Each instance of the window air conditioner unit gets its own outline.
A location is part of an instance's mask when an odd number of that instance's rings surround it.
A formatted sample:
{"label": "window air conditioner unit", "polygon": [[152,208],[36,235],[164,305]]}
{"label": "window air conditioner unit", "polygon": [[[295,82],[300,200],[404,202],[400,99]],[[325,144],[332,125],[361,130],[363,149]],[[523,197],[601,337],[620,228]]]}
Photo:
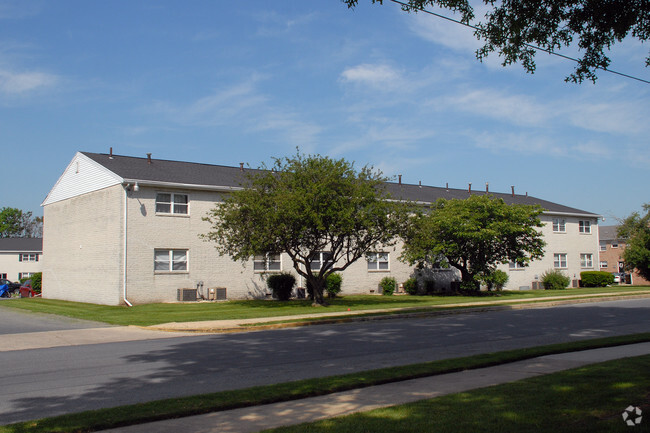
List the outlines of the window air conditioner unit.
{"label": "window air conditioner unit", "polygon": [[177,301],[189,302],[192,301],[197,301],[197,289],[191,288],[180,288],[182,289],[177,289]]}

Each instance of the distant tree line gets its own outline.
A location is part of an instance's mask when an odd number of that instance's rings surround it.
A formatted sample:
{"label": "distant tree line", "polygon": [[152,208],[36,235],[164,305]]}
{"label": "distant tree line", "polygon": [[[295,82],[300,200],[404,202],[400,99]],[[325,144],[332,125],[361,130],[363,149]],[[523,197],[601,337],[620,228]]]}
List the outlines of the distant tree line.
{"label": "distant tree line", "polygon": [[31,211],[26,212],[16,208],[4,207],[0,209],[0,238],[8,238],[25,237],[29,238],[36,237],[42,237],[43,229],[43,217],[34,217]]}

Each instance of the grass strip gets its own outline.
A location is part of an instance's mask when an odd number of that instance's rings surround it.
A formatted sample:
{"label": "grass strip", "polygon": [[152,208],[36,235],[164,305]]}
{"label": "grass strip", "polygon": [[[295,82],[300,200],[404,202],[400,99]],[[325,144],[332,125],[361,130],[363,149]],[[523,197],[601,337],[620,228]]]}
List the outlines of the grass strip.
{"label": "grass strip", "polygon": [[7,425],[0,427],[0,433],[88,432],[130,425],[231,409],[310,397],[387,383],[496,365],[528,359],[540,356],[650,341],[650,332],[633,335],[593,339],[492,353],[374,370],[330,377],[309,379],[285,383],[255,387],[239,390],[227,391],[182,398],[167,399],[139,404],[84,412]]}
{"label": "grass strip", "polygon": [[270,300],[235,300],[224,302],[173,303],[135,305],[133,307],[101,305],[40,298],[8,299],[0,303],[0,308],[12,308],[37,313],[54,314],[79,319],[97,321],[117,325],[149,326],[164,323],[235,319],[266,318],[304,314],[344,312],[349,311],[363,313],[363,311],[381,309],[419,308],[426,309],[460,303],[471,303],[510,300],[523,302],[538,301],[553,296],[562,296],[568,299],[581,295],[601,295],[609,292],[616,296],[618,292],[649,293],[649,287],[608,287],[604,288],[580,288],[552,291],[541,290],[518,292],[481,292],[479,296],[399,296],[349,295],[329,300],[330,305],[326,307],[313,307],[310,300],[293,300],[285,302]]}
{"label": "grass strip", "polygon": [[[435,433],[444,432],[465,433],[488,432],[513,433],[525,432],[554,433],[632,432],[650,431],[650,421],[645,413],[650,409],[650,355],[646,355],[590,365],[570,370],[445,396],[309,423],[267,430],[267,433],[355,433],[363,432],[384,433]],[[630,426],[623,420],[622,413],[629,406],[641,408],[643,416],[639,423]],[[628,414],[628,419],[637,420],[637,414]]]}

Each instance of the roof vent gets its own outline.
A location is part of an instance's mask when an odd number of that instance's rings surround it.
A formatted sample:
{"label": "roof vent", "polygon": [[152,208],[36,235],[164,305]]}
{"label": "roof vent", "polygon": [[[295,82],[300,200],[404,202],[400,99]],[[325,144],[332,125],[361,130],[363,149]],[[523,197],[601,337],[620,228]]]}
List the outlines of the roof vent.
{"label": "roof vent", "polygon": [[419,183],[419,187],[422,188],[422,183],[420,179]]}
{"label": "roof vent", "polygon": [[110,147],[109,159],[113,159],[113,149],[114,148]]}
{"label": "roof vent", "polygon": [[400,173],[398,176],[398,182],[400,186],[402,183],[402,176]]}
{"label": "roof vent", "polygon": [[244,172],[242,171],[244,171],[244,163],[242,162],[240,162],[240,171]]}
{"label": "roof vent", "polygon": [[151,165],[152,161],[151,157],[152,153],[147,153],[147,161],[149,165],[150,163]]}
{"label": "roof vent", "polygon": [[486,187],[486,193],[489,193],[489,184],[487,181],[485,185]]}
{"label": "roof vent", "polygon": [[445,187],[447,191],[449,190],[448,181],[446,184],[446,187]]}
{"label": "roof vent", "polygon": [[512,193],[512,197],[516,196],[515,195],[515,188],[513,184],[511,187]]}
{"label": "roof vent", "polygon": [[472,183],[470,182],[468,186],[468,193],[471,194],[471,189]]}

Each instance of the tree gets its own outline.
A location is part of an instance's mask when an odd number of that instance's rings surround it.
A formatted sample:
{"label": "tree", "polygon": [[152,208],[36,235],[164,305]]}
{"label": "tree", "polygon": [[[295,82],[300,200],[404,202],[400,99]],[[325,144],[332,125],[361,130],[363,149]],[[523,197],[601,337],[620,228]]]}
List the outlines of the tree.
{"label": "tree", "polygon": [[650,280],[650,203],[647,203],[642,206],[646,213],[643,217],[636,211],[626,218],[618,229],[618,236],[626,240],[626,246],[623,252],[623,258],[625,262],[626,269],[630,271],[636,269],[641,276],[647,280]]}
{"label": "tree", "polygon": [[[611,61],[604,52],[629,35],[644,43],[650,35],[650,8],[648,0],[512,0],[500,2],[493,0],[483,0],[491,9],[485,14],[485,20],[473,25],[476,37],[484,42],[484,46],[476,51],[476,56],[480,61],[494,51],[503,58],[503,66],[520,62],[528,73],[534,73],[536,67],[534,58],[537,48],[554,53],[576,41],[582,55],[574,72],[565,81],[580,83],[586,79],[595,82],[597,69],[607,69]],[[468,24],[474,19],[474,12],[469,0],[403,0],[403,2],[393,1],[402,5],[402,9],[409,12],[421,11],[428,7],[436,6],[460,13],[461,22]],[[357,5],[358,0],[342,0],[351,8]],[[383,0],[372,0],[373,3],[383,3]],[[645,63],[650,66],[650,55]]]}
{"label": "tree", "polygon": [[38,237],[42,236],[42,229],[43,217],[32,217],[32,211],[25,212],[16,208],[3,207],[0,211],[0,237]]}
{"label": "tree", "polygon": [[532,260],[543,256],[544,241],[538,228],[543,226],[538,216],[543,212],[539,206],[509,205],[502,200],[486,195],[472,195],[465,199],[439,199],[428,212],[421,212],[413,216],[403,235],[405,245],[401,259],[410,264],[416,264],[421,267],[430,266],[452,266],[461,272],[463,287],[478,290],[479,280],[492,274],[498,264],[513,261],[524,266]]}
{"label": "tree", "polygon": [[342,159],[336,160],[321,156],[301,155],[298,151],[295,157],[276,158],[273,168],[249,172],[245,188],[235,191],[215,207],[204,219],[212,224],[212,230],[203,237],[215,242],[220,255],[228,255],[235,260],[245,261],[257,255],[286,252],[292,260],[295,271],[304,278],[313,289],[314,304],[324,305],[323,291],[329,274],[342,271],[379,245],[394,245],[398,232],[402,205],[390,200],[384,188],[385,177],[367,166],[357,171],[352,164]]}

